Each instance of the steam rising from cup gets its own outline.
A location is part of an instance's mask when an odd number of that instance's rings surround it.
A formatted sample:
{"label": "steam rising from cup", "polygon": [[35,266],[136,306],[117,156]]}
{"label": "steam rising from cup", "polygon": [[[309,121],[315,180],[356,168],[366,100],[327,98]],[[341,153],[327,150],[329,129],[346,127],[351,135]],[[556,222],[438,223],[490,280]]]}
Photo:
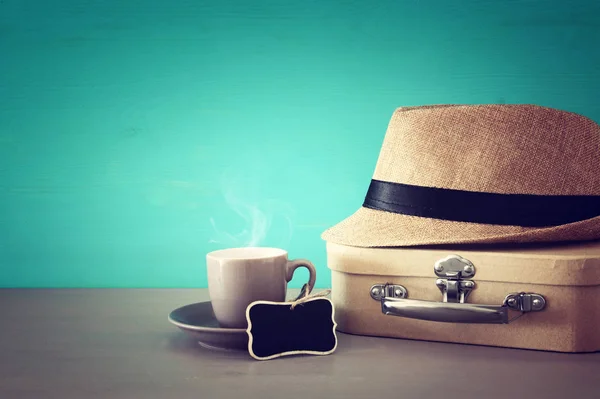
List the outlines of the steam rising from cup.
{"label": "steam rising from cup", "polygon": [[[270,199],[258,201],[250,199],[252,192],[259,185],[250,183],[253,179],[234,179],[230,177],[223,179],[221,186],[225,205],[245,222],[242,232],[233,233],[220,227],[213,217],[209,219],[212,226],[214,235],[208,242],[228,247],[278,246],[284,248],[288,246],[293,232],[292,218],[293,210],[290,205],[282,201]],[[268,237],[271,232],[276,232],[279,239],[274,243],[269,243],[273,240]]]}

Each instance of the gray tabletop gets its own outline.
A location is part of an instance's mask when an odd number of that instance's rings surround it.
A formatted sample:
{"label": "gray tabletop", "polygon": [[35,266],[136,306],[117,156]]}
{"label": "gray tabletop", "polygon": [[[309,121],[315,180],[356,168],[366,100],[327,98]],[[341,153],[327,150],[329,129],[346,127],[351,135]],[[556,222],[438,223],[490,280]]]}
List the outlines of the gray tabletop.
{"label": "gray tabletop", "polygon": [[358,398],[599,398],[600,394],[600,354],[565,354],[356,336],[340,333],[337,351],[329,356],[288,357],[264,361],[253,360],[247,352],[227,352],[204,349],[167,321],[168,312],[180,306],[208,299],[206,290],[97,289],[37,290],[0,289],[0,398],[12,399],[43,398],[142,398],[146,399],[161,398]]}

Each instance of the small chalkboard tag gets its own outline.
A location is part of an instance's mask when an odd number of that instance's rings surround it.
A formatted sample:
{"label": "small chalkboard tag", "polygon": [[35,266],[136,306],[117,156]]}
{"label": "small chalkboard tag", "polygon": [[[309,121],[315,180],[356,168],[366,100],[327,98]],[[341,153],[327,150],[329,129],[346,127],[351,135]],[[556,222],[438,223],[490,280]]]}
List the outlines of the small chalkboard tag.
{"label": "small chalkboard tag", "polygon": [[334,352],[337,347],[336,324],[334,318],[334,306],[330,299],[325,297],[327,293],[304,295],[305,287],[303,287],[303,292],[295,301],[287,302],[255,301],[248,306],[246,313],[248,323],[247,332],[249,337],[248,348],[250,355],[257,360],[267,360],[289,355],[328,355]]}

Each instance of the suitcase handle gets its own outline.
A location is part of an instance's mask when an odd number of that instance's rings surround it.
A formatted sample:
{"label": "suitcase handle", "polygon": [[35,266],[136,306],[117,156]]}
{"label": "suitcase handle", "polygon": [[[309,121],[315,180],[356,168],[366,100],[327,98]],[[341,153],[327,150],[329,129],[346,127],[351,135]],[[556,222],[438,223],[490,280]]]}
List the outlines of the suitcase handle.
{"label": "suitcase handle", "polygon": [[372,299],[381,300],[382,314],[437,322],[491,324],[507,324],[516,319],[509,319],[509,309],[524,313],[544,310],[546,303],[545,298],[541,295],[533,293],[515,293],[507,295],[502,305],[493,305],[428,301],[422,300],[406,299],[407,292],[404,287],[396,285],[387,285],[383,286],[372,286],[371,291]]}

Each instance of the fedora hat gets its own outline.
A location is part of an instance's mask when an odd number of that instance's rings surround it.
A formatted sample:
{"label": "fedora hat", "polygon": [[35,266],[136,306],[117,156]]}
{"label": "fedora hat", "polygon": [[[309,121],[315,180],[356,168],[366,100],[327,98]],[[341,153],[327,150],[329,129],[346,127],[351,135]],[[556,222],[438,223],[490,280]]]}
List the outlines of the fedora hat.
{"label": "fedora hat", "polygon": [[394,112],[389,123],[373,175],[362,204],[356,212],[324,232],[321,237],[326,241],[344,245],[364,247],[387,247],[450,244],[476,244],[554,242],[600,239],[600,126],[590,119],[579,114],[536,105],[520,104],[486,104],[482,105],[435,105],[397,108]]}

